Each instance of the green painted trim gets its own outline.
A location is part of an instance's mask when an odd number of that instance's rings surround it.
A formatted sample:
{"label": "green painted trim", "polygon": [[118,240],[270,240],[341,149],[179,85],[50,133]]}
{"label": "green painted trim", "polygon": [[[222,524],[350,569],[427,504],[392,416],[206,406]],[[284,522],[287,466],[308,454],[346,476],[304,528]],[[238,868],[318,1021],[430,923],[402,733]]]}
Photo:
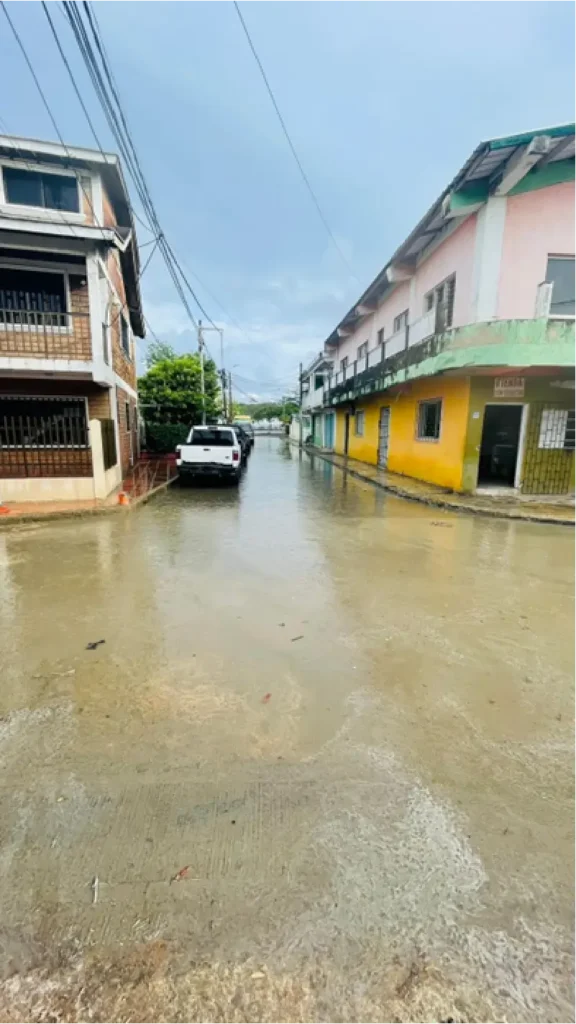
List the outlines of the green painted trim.
{"label": "green painted trim", "polygon": [[537,165],[528,172],[507,194],[511,196],[570,181],[575,180],[575,159],[571,158],[550,163],[541,168]]}
{"label": "green painted trim", "polygon": [[552,138],[556,138],[568,136],[575,133],[575,122],[562,125],[536,130],[500,139],[489,140],[487,144],[490,150],[497,150],[529,143],[535,136],[546,135]]}
{"label": "green painted trim", "polygon": [[[470,368],[502,368],[503,373],[510,369],[530,367],[554,367],[575,370],[575,321],[532,319],[528,320],[504,320],[468,325],[435,337],[418,347],[423,359],[404,368],[396,357],[392,357],[399,368],[373,381],[371,394],[380,394],[394,386],[425,377],[435,376],[451,370],[466,370]],[[331,399],[331,404],[335,406],[358,399],[365,393],[366,383],[350,381],[350,388],[344,393]]]}
{"label": "green painted trim", "polygon": [[487,177],[470,183],[452,193],[450,197],[450,212],[463,213],[469,207],[484,203],[488,199],[489,191],[489,178]]}

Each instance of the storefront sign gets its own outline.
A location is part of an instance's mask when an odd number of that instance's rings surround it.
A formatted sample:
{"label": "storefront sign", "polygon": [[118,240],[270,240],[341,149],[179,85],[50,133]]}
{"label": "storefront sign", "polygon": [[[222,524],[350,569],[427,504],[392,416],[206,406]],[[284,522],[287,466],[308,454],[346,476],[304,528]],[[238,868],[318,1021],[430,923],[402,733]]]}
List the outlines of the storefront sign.
{"label": "storefront sign", "polygon": [[525,379],[522,377],[503,377],[494,379],[494,398],[523,398],[525,393]]}

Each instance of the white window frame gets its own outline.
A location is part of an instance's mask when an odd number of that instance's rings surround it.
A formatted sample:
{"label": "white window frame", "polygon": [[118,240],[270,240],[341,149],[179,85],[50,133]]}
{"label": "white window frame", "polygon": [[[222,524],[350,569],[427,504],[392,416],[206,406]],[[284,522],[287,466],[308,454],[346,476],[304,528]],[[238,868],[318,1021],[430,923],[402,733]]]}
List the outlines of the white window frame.
{"label": "white window frame", "polygon": [[354,437],[365,437],[365,410],[357,410],[354,415]]}
{"label": "white window frame", "polygon": [[[82,200],[83,192],[80,185],[80,176],[78,172],[64,168],[21,160],[10,160],[2,159],[0,163],[0,211],[15,217],[19,214],[26,218],[64,220],[80,224],[86,222],[86,216],[83,211],[83,204]],[[49,207],[10,203],[7,199],[4,184],[4,168],[64,176],[75,178],[78,195],[79,212],[59,210]]]}
{"label": "white window frame", "polygon": [[[0,271],[4,269],[57,274],[64,278],[65,303],[66,307],[65,313],[69,321],[68,326],[50,327],[50,333],[73,334],[74,330],[74,323],[73,316],[70,306],[70,289],[69,280],[70,272],[53,266],[48,267],[38,264],[22,263],[3,261],[0,256]],[[23,332],[31,332],[42,330],[41,326],[25,324],[0,324],[0,331]],[[86,273],[80,273],[76,276],[86,277]]]}
{"label": "white window frame", "polygon": [[124,313],[124,308],[125,304],[122,304],[122,310],[119,318],[126,326],[128,345],[128,349],[125,349],[122,338],[122,325],[120,325],[120,346],[123,353],[131,362],[133,361],[132,350],[132,334],[129,320]]}
{"label": "white window frame", "polygon": [[367,340],[357,347],[357,360],[358,362],[366,358],[368,354],[369,341]]}
{"label": "white window frame", "polygon": [[[441,439],[443,424],[443,397],[435,397],[417,401],[415,438],[417,442],[437,444]],[[438,437],[432,437],[420,436],[420,415],[422,406],[430,404],[437,404],[440,403],[440,411],[438,433]]]}
{"label": "white window frame", "polygon": [[[437,284],[424,295],[424,305],[423,310],[424,314],[428,313],[437,308],[438,302],[438,294],[441,288],[442,289],[452,280],[454,280],[454,293],[455,291],[456,272],[452,272]],[[431,296],[433,299],[433,303],[429,307],[428,302]]]}
{"label": "white window frame", "polygon": [[[573,254],[569,254],[547,253],[546,262],[546,274],[544,279],[544,283],[552,284],[549,304],[551,309],[553,298],[553,282],[548,282],[546,276],[548,272],[548,264],[551,259],[556,260],[569,260],[575,262],[576,267],[576,256]],[[563,314],[553,313],[549,311],[548,314],[548,319],[552,319],[567,320],[576,319],[576,313],[572,314]]]}
{"label": "white window frame", "polygon": [[399,333],[402,329],[406,328],[408,324],[409,314],[409,310],[405,309],[394,318],[393,325],[393,334]]}

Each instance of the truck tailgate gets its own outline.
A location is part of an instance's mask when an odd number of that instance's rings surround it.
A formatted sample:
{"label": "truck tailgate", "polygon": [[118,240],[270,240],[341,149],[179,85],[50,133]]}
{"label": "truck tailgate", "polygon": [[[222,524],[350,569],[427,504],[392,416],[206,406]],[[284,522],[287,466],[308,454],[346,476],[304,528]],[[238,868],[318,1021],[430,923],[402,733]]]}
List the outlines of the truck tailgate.
{"label": "truck tailgate", "polygon": [[180,451],[180,457],[184,463],[229,465],[233,465],[233,447],[209,446],[196,445],[182,445]]}

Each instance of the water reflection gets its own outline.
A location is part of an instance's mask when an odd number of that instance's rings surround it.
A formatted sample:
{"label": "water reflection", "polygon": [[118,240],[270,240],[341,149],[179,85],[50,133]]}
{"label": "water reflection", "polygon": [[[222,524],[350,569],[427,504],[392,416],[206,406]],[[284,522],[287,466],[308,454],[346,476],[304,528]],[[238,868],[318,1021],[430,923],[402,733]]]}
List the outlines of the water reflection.
{"label": "water reflection", "polygon": [[[0,533],[0,707],[4,789],[14,842],[6,884],[9,925],[17,935],[44,907],[54,934],[69,936],[83,921],[94,942],[86,884],[96,871],[106,872],[106,942],[131,942],[144,921],[165,937],[181,936],[191,954],[227,962],[254,957],[258,963],[302,949],[313,959],[319,948],[340,959],[343,977],[358,971],[358,950],[366,960],[364,977],[378,977],[391,951],[409,964],[417,933],[429,958],[449,963],[479,991],[498,985],[501,1019],[532,1019],[517,1003],[533,975],[539,984],[529,995],[541,1019],[563,1019],[571,922],[572,849],[566,823],[571,820],[572,534],[557,528],[445,513],[393,497],[280,440],[260,437],[240,487],[176,487],[130,514]],[[194,860],[196,887],[172,892],[165,879]],[[101,638],[107,642],[91,652],[85,644]],[[193,892],[194,914],[182,909]]]}

